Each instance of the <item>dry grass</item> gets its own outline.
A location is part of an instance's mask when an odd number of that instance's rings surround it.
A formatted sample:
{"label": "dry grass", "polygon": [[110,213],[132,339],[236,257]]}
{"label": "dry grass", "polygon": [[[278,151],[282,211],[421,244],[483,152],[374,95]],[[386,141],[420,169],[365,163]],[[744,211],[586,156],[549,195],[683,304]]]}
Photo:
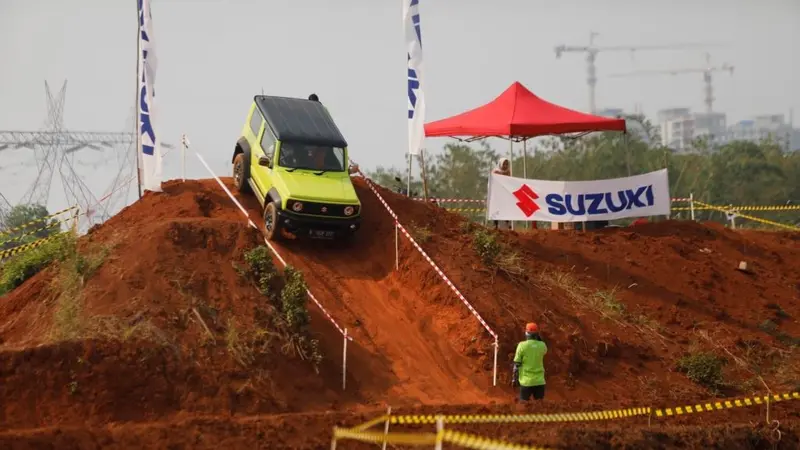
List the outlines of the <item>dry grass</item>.
{"label": "dry grass", "polygon": [[663,329],[658,322],[641,313],[632,314],[628,312],[626,307],[618,298],[618,287],[610,290],[598,290],[593,292],[588,288],[582,285],[573,272],[560,269],[541,271],[536,279],[541,284],[555,288],[564,292],[575,305],[592,311],[604,318],[612,321],[624,327],[631,327],[637,330],[643,335],[657,338],[664,345],[669,341],[662,333]]}
{"label": "dry grass", "polygon": [[57,274],[50,287],[57,295],[52,327],[50,335],[51,339],[55,341],[73,340],[84,336],[88,330],[86,321],[83,315],[83,288],[86,282],[100,267],[105,261],[110,251],[110,245],[97,245],[89,248],[85,251],[78,251],[76,238],[73,235],[65,246],[63,260],[59,262]]}
{"label": "dry grass", "polygon": [[495,235],[489,230],[484,227],[476,227],[473,233],[473,247],[476,253],[487,267],[494,269],[507,275],[511,281],[521,281],[517,278],[525,273],[522,256],[519,252],[498,241]]}
{"label": "dry grass", "polygon": [[408,226],[408,230],[411,235],[418,244],[422,244],[428,242],[431,238],[433,234],[429,227],[415,223],[413,220]]}

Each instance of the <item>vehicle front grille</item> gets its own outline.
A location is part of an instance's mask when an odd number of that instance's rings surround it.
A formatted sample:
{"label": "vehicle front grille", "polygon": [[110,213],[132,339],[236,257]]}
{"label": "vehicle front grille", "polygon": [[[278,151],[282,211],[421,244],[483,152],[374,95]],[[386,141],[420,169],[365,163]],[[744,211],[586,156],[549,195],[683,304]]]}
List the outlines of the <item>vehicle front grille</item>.
{"label": "vehicle front grille", "polygon": [[[354,205],[355,211],[352,215],[348,216],[344,215],[344,210],[348,205],[333,204],[310,202],[302,201],[303,209],[298,214],[345,218],[358,216],[359,211],[359,207]],[[287,210],[294,212],[292,206],[296,201],[292,200],[287,203]]]}

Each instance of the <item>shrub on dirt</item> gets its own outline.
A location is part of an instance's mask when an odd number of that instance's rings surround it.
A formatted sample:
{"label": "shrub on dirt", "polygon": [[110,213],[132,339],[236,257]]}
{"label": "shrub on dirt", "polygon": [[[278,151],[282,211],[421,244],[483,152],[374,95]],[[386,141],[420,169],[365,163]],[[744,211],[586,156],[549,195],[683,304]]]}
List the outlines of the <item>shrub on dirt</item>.
{"label": "shrub on dirt", "polygon": [[409,232],[418,244],[422,244],[428,242],[432,236],[431,230],[426,226],[418,224],[412,221],[409,225]]}
{"label": "shrub on dirt", "polygon": [[285,285],[280,295],[282,315],[289,333],[289,345],[302,359],[311,361],[317,369],[322,359],[318,341],[310,337],[309,320],[307,287],[302,274],[290,266],[287,266],[284,271]]}
{"label": "shrub on dirt", "polygon": [[677,361],[677,369],[685,374],[691,380],[705,387],[715,393],[725,386],[725,383],[722,371],[726,363],[726,360],[710,352],[705,352],[700,351],[687,354]]}
{"label": "shrub on dirt", "polygon": [[235,323],[229,321],[226,339],[228,347],[234,357],[245,365],[252,359],[250,355],[256,346],[265,349],[276,333],[266,331],[273,328],[284,341],[283,352],[311,361],[316,371],[322,360],[318,341],[312,338],[309,327],[310,319],[307,303],[308,302],[307,287],[302,273],[290,266],[284,269],[284,283],[278,292],[274,283],[278,273],[271,258],[270,252],[266,246],[259,246],[246,252],[244,258],[248,268],[240,272],[253,281],[260,292],[270,300],[270,306],[276,312],[263,325],[265,329],[249,333],[245,330],[241,331],[236,328]]}
{"label": "shrub on dirt", "polygon": [[611,317],[626,316],[626,312],[625,305],[618,300],[616,296],[616,288],[609,290],[599,290],[595,292],[592,300],[595,307],[604,315]]}
{"label": "shrub on dirt", "polygon": [[75,339],[80,337],[88,330],[81,315],[83,303],[82,289],[87,279],[91,277],[103,263],[109,252],[109,248],[104,246],[95,246],[79,252],[74,235],[70,233],[59,250],[58,272],[53,281],[52,288],[58,295],[54,312],[53,327],[51,331],[52,338],[57,341]]}
{"label": "shrub on dirt", "polygon": [[271,283],[276,276],[277,272],[268,249],[266,246],[259,246],[245,253],[244,258],[249,270],[250,275],[254,280],[259,291],[265,296],[269,293]]}
{"label": "shrub on dirt", "polygon": [[75,235],[71,232],[67,232],[58,235],[41,245],[18,254],[3,262],[0,268],[0,296],[10,292],[50,264],[55,261],[63,260],[68,252],[75,247]]}
{"label": "shrub on dirt", "polygon": [[498,242],[495,235],[485,228],[477,228],[473,234],[473,248],[484,264],[489,267],[497,269],[511,276],[521,275],[524,271],[522,263],[522,258],[519,253],[506,247],[502,243]]}

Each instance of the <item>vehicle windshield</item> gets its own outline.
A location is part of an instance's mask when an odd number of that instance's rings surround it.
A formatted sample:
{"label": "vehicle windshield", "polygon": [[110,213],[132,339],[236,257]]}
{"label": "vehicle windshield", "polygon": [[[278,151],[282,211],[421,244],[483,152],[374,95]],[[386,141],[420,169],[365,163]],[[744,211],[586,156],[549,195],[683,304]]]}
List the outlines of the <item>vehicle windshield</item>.
{"label": "vehicle windshield", "polygon": [[341,172],[345,170],[344,163],[344,149],[336,147],[314,145],[291,142],[282,142],[280,147],[279,166],[291,169],[303,169],[324,172]]}

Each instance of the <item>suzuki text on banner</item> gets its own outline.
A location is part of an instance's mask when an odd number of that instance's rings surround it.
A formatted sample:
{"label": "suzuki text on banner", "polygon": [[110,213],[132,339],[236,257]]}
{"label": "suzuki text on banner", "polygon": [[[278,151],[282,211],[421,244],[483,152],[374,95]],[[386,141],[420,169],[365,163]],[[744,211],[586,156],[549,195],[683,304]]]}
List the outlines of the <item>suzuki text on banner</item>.
{"label": "suzuki text on banner", "polygon": [[403,10],[405,33],[405,39],[407,50],[407,66],[408,76],[407,85],[409,105],[408,110],[409,155],[419,155],[424,135],[425,105],[423,91],[423,57],[421,39],[421,30],[419,10],[419,0],[403,0]]}
{"label": "suzuki text on banner", "polygon": [[670,214],[671,203],[667,169],[630,177],[591,181],[552,181],[527,179],[491,174],[489,182],[489,193],[487,203],[487,219],[493,220],[568,222],[594,221]]}
{"label": "suzuki text on banner", "polygon": [[138,66],[138,91],[137,112],[139,119],[139,131],[137,139],[137,152],[141,174],[141,181],[143,189],[157,192],[161,192],[161,185],[162,167],[160,141],[157,136],[154,99],[155,95],[154,89],[157,64],[153,34],[150,4],[150,0],[138,0],[139,43]]}

